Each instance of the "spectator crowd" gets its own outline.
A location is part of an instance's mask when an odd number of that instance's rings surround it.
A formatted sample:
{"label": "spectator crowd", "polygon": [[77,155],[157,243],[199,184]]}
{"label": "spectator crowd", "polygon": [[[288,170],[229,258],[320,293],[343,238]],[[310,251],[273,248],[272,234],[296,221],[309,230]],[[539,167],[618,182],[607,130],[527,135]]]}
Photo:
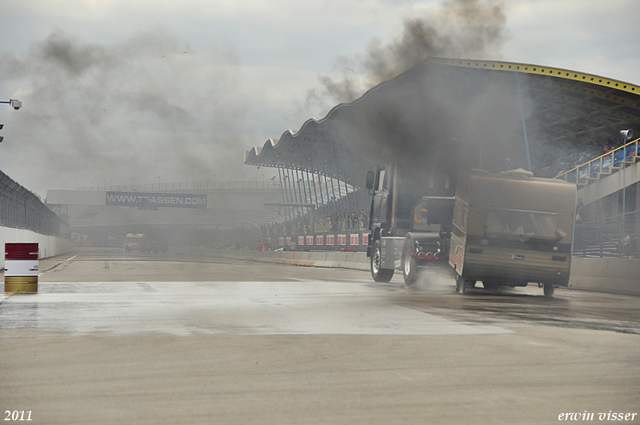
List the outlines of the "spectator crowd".
{"label": "spectator crowd", "polygon": [[576,143],[571,146],[546,145],[533,148],[531,153],[533,161],[532,168],[535,176],[541,177],[552,178],[586,163],[600,156],[608,153],[624,145],[625,141],[621,138],[615,140],[610,138],[603,144],[594,141],[586,143]]}

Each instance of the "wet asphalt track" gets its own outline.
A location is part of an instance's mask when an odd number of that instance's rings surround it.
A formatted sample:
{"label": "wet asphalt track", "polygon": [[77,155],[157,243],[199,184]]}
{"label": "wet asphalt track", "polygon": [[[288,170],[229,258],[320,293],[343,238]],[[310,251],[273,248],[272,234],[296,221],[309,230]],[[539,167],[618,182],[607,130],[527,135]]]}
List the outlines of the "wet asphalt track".
{"label": "wet asphalt track", "polygon": [[40,423],[321,423],[557,423],[559,414],[566,411],[638,411],[640,394],[640,298],[557,289],[554,299],[545,299],[537,286],[492,292],[477,288],[462,296],[455,293],[454,280],[446,275],[430,275],[409,289],[398,275],[388,284],[374,284],[367,272],[264,264],[222,259],[205,261],[176,254],[127,254],[117,249],[88,249],[73,256],[42,261],[39,294],[9,296],[0,303],[0,359],[2,410],[31,409]]}

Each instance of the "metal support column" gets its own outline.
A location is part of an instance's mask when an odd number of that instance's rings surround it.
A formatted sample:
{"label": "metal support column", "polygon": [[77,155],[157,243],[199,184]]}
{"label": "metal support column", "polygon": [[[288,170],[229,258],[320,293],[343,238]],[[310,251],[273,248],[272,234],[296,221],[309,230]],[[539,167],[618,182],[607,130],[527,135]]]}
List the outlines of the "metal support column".
{"label": "metal support column", "polygon": [[332,213],[331,210],[331,203],[330,205],[331,198],[329,192],[329,190],[327,180],[327,174],[326,165],[324,159],[322,159],[323,174],[323,178],[325,186],[325,192],[327,199],[328,218],[329,217],[330,217]]}
{"label": "metal support column", "polygon": [[[337,199],[335,195],[334,179],[332,174],[330,174],[331,184],[332,199],[334,203],[335,214],[338,215],[338,206]],[[331,167],[330,158],[330,153],[327,149],[327,157],[328,159],[327,164],[329,168],[329,172]]]}
{"label": "metal support column", "polygon": [[[316,186],[315,181],[315,177],[313,180],[313,185],[314,203],[316,206],[316,211],[320,210],[319,209],[318,199]],[[305,167],[307,171],[307,177],[309,182],[310,190],[310,194],[311,192],[311,179],[309,179],[309,169],[307,159],[305,156]],[[309,157],[309,161],[311,161],[311,157]]]}
{"label": "metal support column", "polygon": [[[290,197],[293,202],[298,203],[297,197],[293,185],[292,170],[289,168],[287,168],[287,180],[289,181],[289,185]],[[293,219],[294,218],[298,217],[298,212],[297,208],[292,210]]]}
{"label": "metal support column", "polygon": [[[303,197],[300,182],[301,178],[299,175],[298,171],[299,171],[297,167],[295,169],[295,184],[297,185],[297,189],[299,197],[299,202],[302,203],[306,203],[305,197],[304,199]],[[303,216],[305,212],[303,208],[301,206],[300,215]]]}
{"label": "metal support column", "polygon": [[520,110],[524,139],[528,171],[532,171],[529,148],[527,132],[523,106],[522,102],[522,98],[521,89],[519,78],[519,73],[517,72],[515,73],[519,102]]}
{"label": "metal support column", "polygon": [[357,214],[358,210],[357,200],[357,196],[355,192],[355,177],[351,159],[351,151],[347,149],[347,155],[348,161],[352,176],[351,183],[352,181],[351,186],[354,191],[353,193],[354,207],[354,214],[358,215]]}
{"label": "metal support column", "polygon": [[[278,167],[278,171],[281,191],[283,203],[287,203],[289,202],[288,198],[284,189],[284,182],[282,177],[281,168],[282,167]],[[289,220],[289,215],[288,208],[284,208],[285,214],[285,220]]]}
{"label": "metal support column", "polygon": [[[341,191],[340,184],[340,179],[336,177],[338,189],[338,197],[337,199],[339,200],[340,208],[341,220],[344,219],[344,209],[342,203]],[[339,170],[339,166],[337,160],[337,154],[335,146],[335,142],[333,146],[334,150],[334,161],[336,165],[336,176],[338,176]]]}
{"label": "metal support column", "polygon": [[[320,199],[322,207],[322,214],[326,216],[325,204],[324,201],[322,191],[322,186],[320,178],[321,178],[320,171],[318,167],[314,168],[317,170],[316,174],[318,178],[318,189],[320,193]],[[314,166],[313,162],[311,157],[310,160],[312,169]],[[317,152],[316,155],[317,157]]]}

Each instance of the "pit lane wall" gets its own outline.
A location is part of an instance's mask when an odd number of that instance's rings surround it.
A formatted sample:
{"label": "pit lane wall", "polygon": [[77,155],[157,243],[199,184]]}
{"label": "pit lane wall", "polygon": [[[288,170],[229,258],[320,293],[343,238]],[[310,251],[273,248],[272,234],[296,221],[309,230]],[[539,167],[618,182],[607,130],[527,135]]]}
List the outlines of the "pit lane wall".
{"label": "pit lane wall", "polygon": [[[640,259],[598,258],[587,258],[573,257],[571,266],[570,289],[591,291],[640,296]],[[228,257],[252,261],[270,262],[280,264],[316,267],[343,268],[368,271],[370,259],[366,257],[366,252],[313,251],[315,252],[289,251],[268,251],[208,249],[200,247],[184,248],[184,251],[195,256]]]}
{"label": "pit lane wall", "polygon": [[200,247],[185,247],[177,251],[198,257],[222,257],[235,258],[250,261],[272,262],[270,263],[315,267],[344,268],[362,270],[369,270],[369,258],[366,257],[366,252],[317,251],[285,251],[281,250],[271,251],[267,251],[224,249],[211,249]]}
{"label": "pit lane wall", "polygon": [[282,248],[291,251],[337,251],[342,250],[366,252],[368,241],[369,233],[360,229],[350,229],[337,232],[320,232],[312,234],[295,234],[291,236],[278,236],[269,238],[272,246],[275,248]]}
{"label": "pit lane wall", "polygon": [[571,272],[569,283],[569,288],[575,289],[619,294],[640,296],[640,259],[606,258],[588,258],[572,257]]}
{"label": "pit lane wall", "polygon": [[2,254],[0,260],[0,269],[4,270],[4,261],[5,255],[4,253],[5,243],[39,243],[39,258],[42,259],[51,257],[72,251],[72,242],[68,239],[58,237],[39,234],[29,230],[3,227],[0,227],[0,246],[2,249]]}

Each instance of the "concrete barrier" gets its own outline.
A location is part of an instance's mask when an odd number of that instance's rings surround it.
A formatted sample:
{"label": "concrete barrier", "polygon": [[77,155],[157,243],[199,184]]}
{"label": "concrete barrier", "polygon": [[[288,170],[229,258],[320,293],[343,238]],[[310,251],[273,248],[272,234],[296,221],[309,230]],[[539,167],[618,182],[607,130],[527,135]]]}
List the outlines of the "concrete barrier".
{"label": "concrete barrier", "polygon": [[640,259],[600,258],[586,258],[574,257],[572,259],[570,280],[569,281],[569,288],[574,289],[640,296]]}
{"label": "concrete barrier", "polygon": [[364,252],[349,252],[327,251],[308,252],[302,251],[264,251],[208,249],[201,247],[185,247],[174,251],[187,253],[198,256],[238,258],[249,261],[254,261],[267,262],[291,265],[336,268],[344,268],[364,270],[369,270],[369,260]]}
{"label": "concrete barrier", "polygon": [[[615,258],[587,258],[573,257],[572,261],[569,288],[574,289],[640,296],[640,260],[621,259]],[[369,270],[369,259],[364,252],[349,252],[327,251],[309,252],[287,251],[264,251],[209,250],[201,248],[184,248],[189,252],[198,255],[239,258],[251,261],[260,261],[292,265],[365,270]]]}
{"label": "concrete barrier", "polygon": [[[4,250],[6,243],[39,243],[39,258],[42,259],[60,255],[71,251],[73,247],[72,242],[68,239],[52,236],[39,234],[28,230],[2,227],[0,227],[0,247]],[[0,260],[0,268],[4,270],[4,252],[3,250]]]}

